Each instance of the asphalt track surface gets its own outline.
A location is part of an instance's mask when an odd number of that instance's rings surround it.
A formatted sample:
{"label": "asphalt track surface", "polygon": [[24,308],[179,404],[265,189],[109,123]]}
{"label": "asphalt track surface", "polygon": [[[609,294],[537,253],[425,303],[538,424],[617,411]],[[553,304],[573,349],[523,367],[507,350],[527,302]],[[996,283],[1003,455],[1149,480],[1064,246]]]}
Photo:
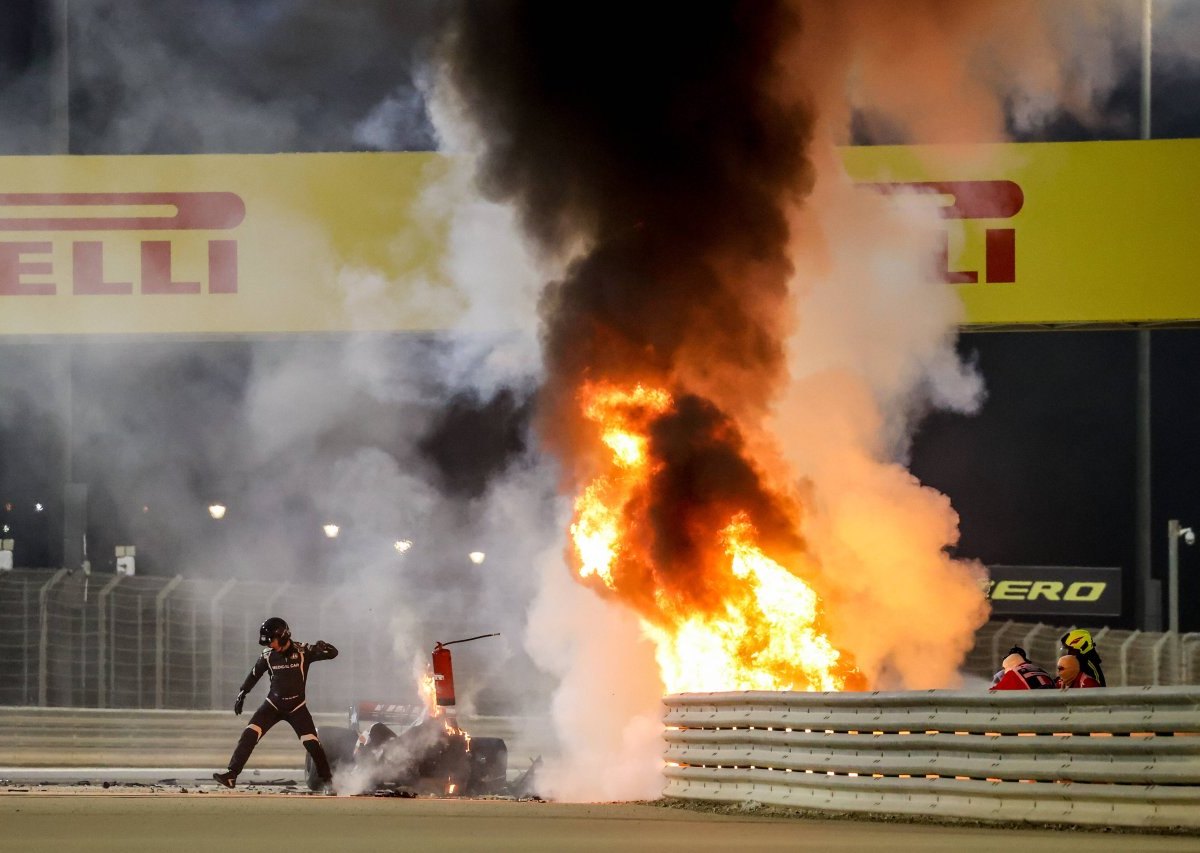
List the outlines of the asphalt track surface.
{"label": "asphalt track surface", "polygon": [[341,853],[389,851],[532,851],[621,851],[627,853],[662,851],[929,851],[1029,853],[1198,851],[1200,838],[1023,829],[1019,830],[866,822],[720,815],[641,804],[567,804],[521,801],[327,797],[264,788],[227,791],[209,787],[135,789],[121,785],[91,791],[62,786],[24,788],[0,786],[0,850],[4,853],[165,853],[236,850]]}

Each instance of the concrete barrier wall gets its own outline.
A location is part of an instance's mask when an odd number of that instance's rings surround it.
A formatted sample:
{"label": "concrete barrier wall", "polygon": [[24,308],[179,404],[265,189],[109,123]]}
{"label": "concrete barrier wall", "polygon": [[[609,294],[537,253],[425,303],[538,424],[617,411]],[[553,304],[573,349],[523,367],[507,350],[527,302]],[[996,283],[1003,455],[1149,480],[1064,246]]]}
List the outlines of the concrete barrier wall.
{"label": "concrete barrier wall", "polygon": [[896,693],[726,693],[677,695],[666,699],[665,795],[686,799],[756,802],[836,811],[929,814],[963,818],[1099,825],[1200,827],[1200,688],[1122,688],[1069,691],[1017,691],[987,694],[947,691]]}

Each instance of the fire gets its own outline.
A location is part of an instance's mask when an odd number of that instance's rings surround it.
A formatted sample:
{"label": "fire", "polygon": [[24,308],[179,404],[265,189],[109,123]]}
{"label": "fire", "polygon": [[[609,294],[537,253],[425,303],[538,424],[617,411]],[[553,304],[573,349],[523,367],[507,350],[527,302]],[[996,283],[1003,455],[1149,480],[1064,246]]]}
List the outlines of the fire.
{"label": "fire", "polygon": [[[804,554],[794,557],[798,565],[786,566],[766,554],[750,512],[705,495],[696,499],[702,506],[676,501],[673,514],[654,504],[664,490],[661,480],[668,461],[657,453],[652,432],[676,412],[676,401],[666,390],[638,385],[627,389],[605,384],[586,384],[580,393],[583,415],[600,428],[598,438],[611,455],[576,500],[570,530],[577,576],[638,609],[645,633],[654,641],[662,677],[668,692],[735,690],[841,690],[862,687],[862,679],[848,655],[835,647],[821,627],[821,600],[813,587],[800,576]],[[648,514],[668,515],[701,543],[685,566],[668,564],[654,540]],[[715,447],[721,457],[742,449],[733,428],[725,421],[713,420],[711,433],[700,440],[704,453]],[[722,516],[723,520],[708,531],[694,531],[698,522]],[[690,456],[683,463],[704,470]],[[738,471],[753,470],[747,462]]]}
{"label": "fire", "polygon": [[585,417],[602,424],[601,440],[613,451],[615,465],[628,471],[644,464],[646,458],[647,438],[640,430],[645,415],[661,414],[672,406],[672,398],[666,391],[659,389],[649,389],[640,384],[628,392],[612,387],[593,387],[584,409]]}
{"label": "fire", "polygon": [[434,674],[427,665],[424,669],[418,669],[419,674],[418,681],[418,693],[429,717],[433,718],[442,716],[443,710],[437,703]]}
{"label": "fire", "polygon": [[426,710],[426,714],[429,719],[437,719],[441,720],[445,732],[450,735],[463,735],[467,737],[467,746],[468,752],[470,736],[459,727],[452,708],[448,714],[445,708],[438,704],[437,699],[434,673],[429,667],[425,667],[420,673],[418,680],[418,692]]}
{"label": "fire", "polygon": [[672,403],[670,395],[661,389],[649,389],[639,384],[628,392],[609,386],[585,386],[585,417],[602,425],[600,439],[612,452],[612,462],[617,471],[613,476],[599,477],[588,486],[576,505],[576,519],[570,529],[580,562],[579,572],[580,578],[597,577],[611,590],[615,590],[611,569],[619,546],[621,506],[638,486],[644,485],[647,471],[647,438],[644,432],[647,419],[667,411]]}
{"label": "fire", "polygon": [[658,644],[658,660],[668,691],[677,692],[712,689],[745,690],[811,689],[829,691],[847,687],[842,655],[816,626],[820,601],[810,585],[762,553],[753,543],[753,528],[744,514],[739,514],[721,534],[733,576],[745,584],[729,590],[724,613],[690,617],[678,625],[673,635],[652,625],[647,628]]}

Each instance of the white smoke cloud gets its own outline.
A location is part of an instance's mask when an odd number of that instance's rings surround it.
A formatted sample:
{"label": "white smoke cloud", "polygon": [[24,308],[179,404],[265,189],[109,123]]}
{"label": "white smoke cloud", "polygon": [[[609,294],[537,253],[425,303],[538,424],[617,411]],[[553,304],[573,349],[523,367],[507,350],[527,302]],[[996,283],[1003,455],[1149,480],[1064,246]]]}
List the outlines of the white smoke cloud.
{"label": "white smoke cloud", "polygon": [[385,151],[402,150],[408,141],[420,137],[427,132],[424,117],[424,97],[419,87],[405,83],[373,108],[353,129],[352,134],[355,141],[364,147]]}
{"label": "white smoke cloud", "polygon": [[[1067,111],[1085,123],[1095,120],[1096,104],[1117,81],[1118,56],[1128,42],[1128,7],[1113,3],[1071,8],[1023,3],[939,4],[907,9],[852,2],[839,10],[808,5],[810,26],[792,61],[800,84],[810,83],[820,120],[812,154],[817,171],[816,189],[795,217],[796,329],[789,343],[790,386],[778,406],[773,430],[796,475],[806,484],[805,535],[823,571],[820,584],[832,640],[851,652],[872,683],[886,689],[952,686],[977,628],[987,617],[981,566],[947,556],[958,540],[958,519],[949,498],[922,484],[904,468],[914,430],[930,408],[973,413],[984,401],[983,378],[955,352],[956,329],[965,314],[953,289],[940,282],[939,251],[948,227],[953,246],[962,233],[939,216],[935,197],[881,195],[853,186],[833,146],[847,137],[853,110],[885,117],[911,141],[999,141],[1009,119],[1020,131]],[[986,148],[974,157],[964,147],[953,166],[986,166]]]}
{"label": "white smoke cloud", "polygon": [[[429,184],[419,201],[414,219],[447,223],[439,279],[451,283],[450,295],[458,308],[455,324],[455,347],[443,351],[438,372],[450,386],[475,388],[488,397],[499,388],[525,385],[540,375],[541,365],[537,334],[537,301],[541,285],[552,272],[547,266],[533,257],[520,235],[511,209],[483,199],[473,187],[473,165],[470,157],[454,153],[441,178]],[[417,294],[430,287],[427,282],[406,282],[406,292],[415,286]]]}
{"label": "white smoke cloud", "polygon": [[[842,166],[836,151],[830,146],[816,153],[818,185],[794,224],[797,302],[796,327],[792,337],[789,366],[794,385],[820,373],[848,371],[878,403],[880,413],[870,418],[855,417],[877,436],[865,444],[876,453],[903,460],[914,424],[913,417],[925,414],[925,404],[969,414],[977,409],[984,395],[981,377],[958,359],[954,349],[957,325],[966,318],[956,291],[942,283],[937,265],[940,242],[949,225],[939,215],[940,198],[921,194],[882,195],[855,185]],[[785,436],[789,433],[782,422],[776,434]]]}
{"label": "white smoke cloud", "polygon": [[[457,649],[462,706],[545,716],[547,677],[533,669],[521,641],[535,582],[530,556],[547,545],[546,504],[553,492],[553,470],[518,458],[510,475],[471,497],[447,488],[420,443],[456,396],[470,391],[484,400],[506,388],[529,389],[539,365],[534,316],[539,281],[504,208],[478,200],[465,170],[447,163],[428,178],[408,229],[395,235],[396,254],[424,251],[433,239],[450,247],[435,275],[399,280],[378,269],[343,266],[322,226],[286,209],[271,212],[338,285],[350,327],[369,329],[381,309],[462,317],[457,328],[432,335],[368,333],[230,341],[89,341],[74,353],[86,365],[88,388],[77,387],[75,425],[93,469],[117,478],[116,516],[150,531],[134,538],[144,572],[157,553],[148,537],[171,544],[173,559],[159,559],[156,570],[196,577],[285,580],[270,599],[303,640],[318,628],[344,652],[338,661],[317,671],[312,692],[338,698],[318,710],[334,710],[350,698],[402,698],[413,688],[409,664],[414,654],[426,657],[434,642],[498,629],[503,637]],[[71,4],[75,150],[118,153],[184,153],[429,147],[421,84],[411,76],[415,43],[431,34],[429,4],[357,3],[345,8],[310,2],[212,3],[202,32],[184,24],[190,3],[80,0]],[[21,346],[5,353],[0,379],[0,423],[62,428],[64,401],[55,397],[64,368],[55,352]],[[47,131],[29,118],[53,81],[42,66],[0,91],[5,150],[46,153]],[[202,509],[216,498],[229,506],[228,516],[216,527]],[[142,403],[156,385],[175,406],[149,409]],[[310,516],[342,526],[337,540],[323,539]],[[390,547],[401,538],[414,542],[406,555]],[[489,555],[478,567],[466,558],[476,549]],[[301,595],[318,583],[330,584],[319,597]],[[92,559],[104,570],[98,543],[90,543]],[[374,88],[383,100],[366,101]]]}
{"label": "white smoke cloud", "polygon": [[559,679],[552,704],[553,720],[562,752],[547,762],[544,775],[547,793],[565,800],[604,800],[657,797],[662,790],[662,684],[651,643],[643,633],[638,618],[628,610],[596,596],[572,579],[559,553],[548,552],[539,563],[540,589],[529,614],[528,646],[535,661]]}
{"label": "white smoke cloud", "polygon": [[227,0],[211,0],[201,9],[179,0],[72,0],[68,7],[71,38],[71,86],[76,95],[74,138],[87,150],[126,153],[174,151],[211,152],[430,148],[429,131],[411,75],[413,62],[436,20],[436,5],[418,0],[402,5],[371,0],[334,6],[311,0],[267,0],[250,4]]}
{"label": "white smoke cloud", "polygon": [[[894,364],[875,372],[870,347],[859,361],[852,348],[825,352],[834,359],[813,370],[808,364],[812,351],[821,345],[803,335],[809,323],[827,323],[822,332],[842,340],[887,333],[890,324],[903,324],[907,310],[872,328],[862,317],[849,321],[825,309],[818,294],[805,304],[813,307],[792,342],[794,379],[778,409],[775,432],[794,471],[808,483],[804,533],[822,572],[818,582],[833,643],[850,651],[873,685],[884,688],[922,688],[951,686],[958,665],[973,642],[973,632],[987,617],[978,570],[946,556],[945,549],[957,540],[957,517],[947,497],[920,483],[898,460],[898,450],[907,445],[908,399],[930,375],[929,367],[916,359],[940,340],[892,340],[895,359],[914,359],[907,383],[897,381]],[[958,374],[951,383],[977,392],[979,378]],[[887,253],[888,246],[858,240],[858,251]],[[835,288],[845,280],[835,274],[817,284],[816,289]],[[910,295],[909,307],[929,307],[915,295]]]}

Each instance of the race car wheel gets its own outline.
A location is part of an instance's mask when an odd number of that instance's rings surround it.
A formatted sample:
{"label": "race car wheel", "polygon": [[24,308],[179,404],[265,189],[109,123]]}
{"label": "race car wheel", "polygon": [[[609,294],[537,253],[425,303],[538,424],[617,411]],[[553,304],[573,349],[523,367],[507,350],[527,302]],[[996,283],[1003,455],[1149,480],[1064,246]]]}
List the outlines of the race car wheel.
{"label": "race car wheel", "polygon": [[[336,772],[340,765],[349,765],[353,763],[357,736],[349,729],[337,727],[323,727],[318,730],[319,738],[332,770]],[[316,791],[320,789],[321,783],[315,764],[311,756],[306,755],[305,768],[306,783],[310,790]]]}
{"label": "race car wheel", "polygon": [[477,737],[470,740],[470,776],[466,791],[467,795],[472,796],[497,792],[505,785],[507,770],[507,749],[503,738]]}

